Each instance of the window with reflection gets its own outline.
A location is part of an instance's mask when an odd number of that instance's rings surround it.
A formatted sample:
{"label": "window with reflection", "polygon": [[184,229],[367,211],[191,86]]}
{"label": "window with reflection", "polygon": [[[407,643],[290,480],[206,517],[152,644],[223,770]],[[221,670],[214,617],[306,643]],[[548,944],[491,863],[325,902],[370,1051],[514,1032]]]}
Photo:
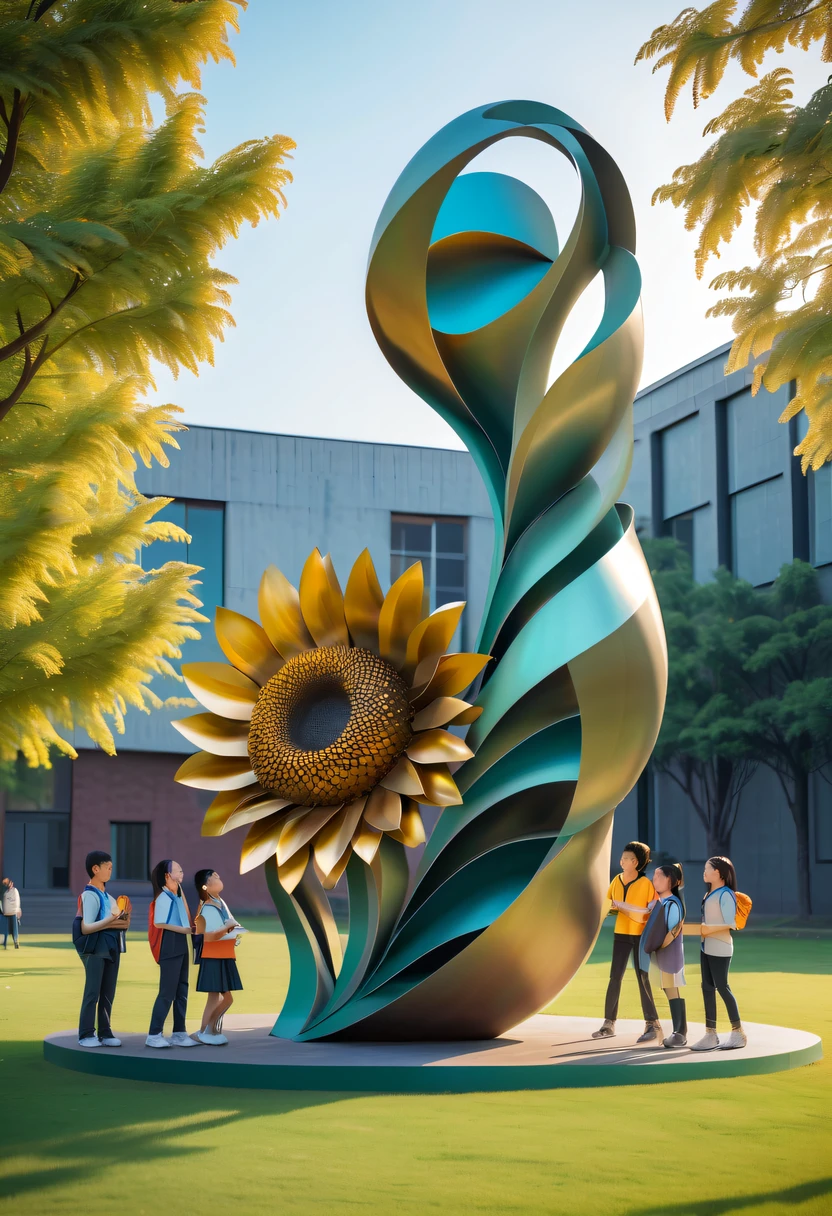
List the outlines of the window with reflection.
{"label": "window with reflection", "polygon": [[391,582],[395,581],[415,560],[422,563],[431,612],[444,603],[466,600],[466,520],[461,518],[408,515],[393,515],[391,531]]}

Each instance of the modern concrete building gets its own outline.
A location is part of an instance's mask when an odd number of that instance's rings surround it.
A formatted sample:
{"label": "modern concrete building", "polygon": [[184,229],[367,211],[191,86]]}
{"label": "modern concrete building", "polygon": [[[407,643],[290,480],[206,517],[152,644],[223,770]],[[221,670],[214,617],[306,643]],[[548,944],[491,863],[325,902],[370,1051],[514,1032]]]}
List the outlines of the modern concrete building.
{"label": "modern concrete building", "polygon": [[[155,544],[144,556],[149,568],[176,557],[204,567],[202,596],[208,616],[218,604],[255,616],[259,575],[273,561],[295,582],[313,546],[330,552],[343,582],[359,552],[368,545],[382,579],[394,579],[412,559],[423,559],[434,604],[463,597],[469,601],[460,643],[473,644],[487,585],[493,534],[487,496],[470,457],[463,452],[280,436],[194,427],[182,436],[169,468],[141,472],[142,492],[175,498],[166,513],[193,536],[189,546]],[[638,394],[635,406],[635,446],[632,473],[626,494],[644,534],[676,536],[690,550],[697,579],[704,580],[721,564],[759,586],[769,583],[794,555],[813,561],[820,571],[826,597],[832,601],[832,469],[804,479],[792,453],[799,431],[776,422],[789,394],[750,396],[750,371],[724,376],[726,345]],[[84,737],[75,738],[80,759],[29,775],[30,789],[9,799],[6,814],[5,866],[25,892],[82,888],[84,855],[92,846],[111,849],[119,890],[146,893],[148,864],[174,855],[190,871],[207,864],[222,871],[230,904],[237,910],[271,907],[261,872],[239,878],[239,836],[201,840],[200,820],[211,796],[173,784],[173,774],[190,747],[169,723],[182,709],[130,715],[117,758],[108,758]],[[761,768],[743,794],[732,848],[744,884],[761,912],[788,913],[796,911],[794,830],[774,776]],[[617,812],[614,848],[637,835],[696,869],[705,860],[705,831],[672,782],[648,774]],[[832,913],[832,812],[829,786],[819,777],[815,783],[812,846],[815,911]],[[222,658],[208,627],[203,640],[186,645],[185,660]],[[153,684],[160,695],[182,696],[183,688],[170,680],[168,688]]]}

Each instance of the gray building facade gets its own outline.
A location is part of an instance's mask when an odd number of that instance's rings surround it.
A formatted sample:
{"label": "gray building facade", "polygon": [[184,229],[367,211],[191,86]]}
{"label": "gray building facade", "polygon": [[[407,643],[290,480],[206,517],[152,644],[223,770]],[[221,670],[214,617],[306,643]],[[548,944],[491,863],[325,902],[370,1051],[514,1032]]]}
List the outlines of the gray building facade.
{"label": "gray building facade", "polygon": [[[804,434],[802,417],[783,425],[777,420],[793,395],[791,384],[771,395],[762,389],[753,397],[751,368],[724,375],[729,343],[638,393],[634,407],[635,439],[632,470],[624,497],[633,506],[640,535],[676,537],[689,551],[697,581],[707,581],[721,565],[759,588],[772,583],[783,564],[797,557],[816,566],[824,599],[832,603],[832,466],[804,477],[793,450]],[[759,912],[787,915],[797,914],[795,833],[788,807],[775,774],[761,766],[742,793],[731,847],[743,889],[750,893]],[[691,888],[699,891],[699,873],[706,857],[705,831],[692,807],[671,778],[648,772],[617,813],[614,851],[630,838],[645,834],[654,851],[670,854],[692,872]],[[823,773],[812,778],[811,847],[813,907],[817,914],[832,914],[832,790]]]}

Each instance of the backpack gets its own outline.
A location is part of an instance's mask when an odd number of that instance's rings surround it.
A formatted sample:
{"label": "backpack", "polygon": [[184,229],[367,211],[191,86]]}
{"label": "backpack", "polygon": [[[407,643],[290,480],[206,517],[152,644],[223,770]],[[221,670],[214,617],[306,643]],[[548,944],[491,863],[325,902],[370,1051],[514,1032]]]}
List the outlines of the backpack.
{"label": "backpack", "polygon": [[745,928],[752,908],[752,901],[750,897],[742,892],[735,891],[736,907],[736,913],[735,917],[737,930],[741,930]]}
{"label": "backpack", "polygon": [[[149,904],[148,915],[148,938],[150,947],[154,960],[158,963],[160,959],[161,948],[163,939],[164,928],[155,924],[155,898]],[[168,888],[163,888],[162,893],[167,894],[170,900],[170,904],[168,912],[168,921],[173,907],[174,896]],[[190,915],[186,900],[182,895],[187,917],[190,921]]]}
{"label": "backpack", "polygon": [[82,897],[84,892],[91,891],[98,895],[99,905],[99,920],[103,920],[108,910],[104,894],[101,890],[88,884],[78,897],[77,906],[77,913],[72,924],[72,941],[80,957],[95,953],[98,943],[99,933],[89,934],[83,934],[81,926],[83,921],[82,908]]}

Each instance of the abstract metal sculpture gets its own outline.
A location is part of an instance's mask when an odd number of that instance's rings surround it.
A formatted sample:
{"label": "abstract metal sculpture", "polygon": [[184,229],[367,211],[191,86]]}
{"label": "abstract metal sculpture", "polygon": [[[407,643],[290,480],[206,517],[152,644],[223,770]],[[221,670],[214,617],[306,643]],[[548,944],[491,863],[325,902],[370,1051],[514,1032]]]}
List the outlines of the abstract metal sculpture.
{"label": "abstract metal sculpture", "polygon": [[[472,111],[444,127],[407,165],[385,204],[373,238],[367,280],[367,310],[379,345],[396,372],[454,427],[476,460],[492,501],[496,532],[492,576],[477,649],[491,656],[444,656],[462,606],[450,606],[426,618],[413,593],[394,642],[382,626],[389,600],[407,600],[401,577],[383,602],[368,555],[358,559],[339,612],[340,591],[329,561],[313,553],[297,594],[276,571],[259,607],[266,630],[220,610],[217,635],[232,664],[185,667],[189,687],[208,709],[234,720],[230,729],[204,714],[178,727],[212,755],[190,758],[176,776],[187,783],[223,790],[207,814],[205,832],[253,822],[244,849],[244,869],[263,862],[292,953],[291,988],[273,1033],[308,1040],[332,1037],[381,1040],[490,1038],[551,1002],[586,959],[599,930],[614,808],[635,784],[658,734],[667,679],[662,620],[628,507],[615,503],[630,473],[633,402],[641,368],[642,334],[633,214],[625,184],[613,160],[573,119],[545,104],[512,100]],[[538,139],[570,160],[582,185],[577,220],[562,251],[546,203],[522,182],[497,173],[462,173],[472,159],[499,140],[517,136]],[[343,692],[355,662],[388,688],[390,716],[364,722],[385,744],[361,766],[350,742],[337,788],[320,771],[322,751],[345,738],[352,712]],[[579,357],[547,388],[552,353],[571,308],[598,272],[604,276],[605,308],[598,329]],[[447,807],[430,838],[409,897],[404,847],[421,837],[421,818],[411,797]],[[345,867],[350,899],[350,936],[344,956],[325,890]],[[314,646],[344,650],[317,674],[311,700],[301,661],[314,663]],[[475,710],[442,704],[485,668]],[[472,723],[465,744],[438,726]],[[398,811],[379,789],[405,795],[399,826],[393,829]],[[278,730],[269,691],[284,701]],[[239,788],[258,777],[262,785],[251,799]],[[465,760],[452,779],[441,761]],[[343,792],[342,810],[326,801]]]}

